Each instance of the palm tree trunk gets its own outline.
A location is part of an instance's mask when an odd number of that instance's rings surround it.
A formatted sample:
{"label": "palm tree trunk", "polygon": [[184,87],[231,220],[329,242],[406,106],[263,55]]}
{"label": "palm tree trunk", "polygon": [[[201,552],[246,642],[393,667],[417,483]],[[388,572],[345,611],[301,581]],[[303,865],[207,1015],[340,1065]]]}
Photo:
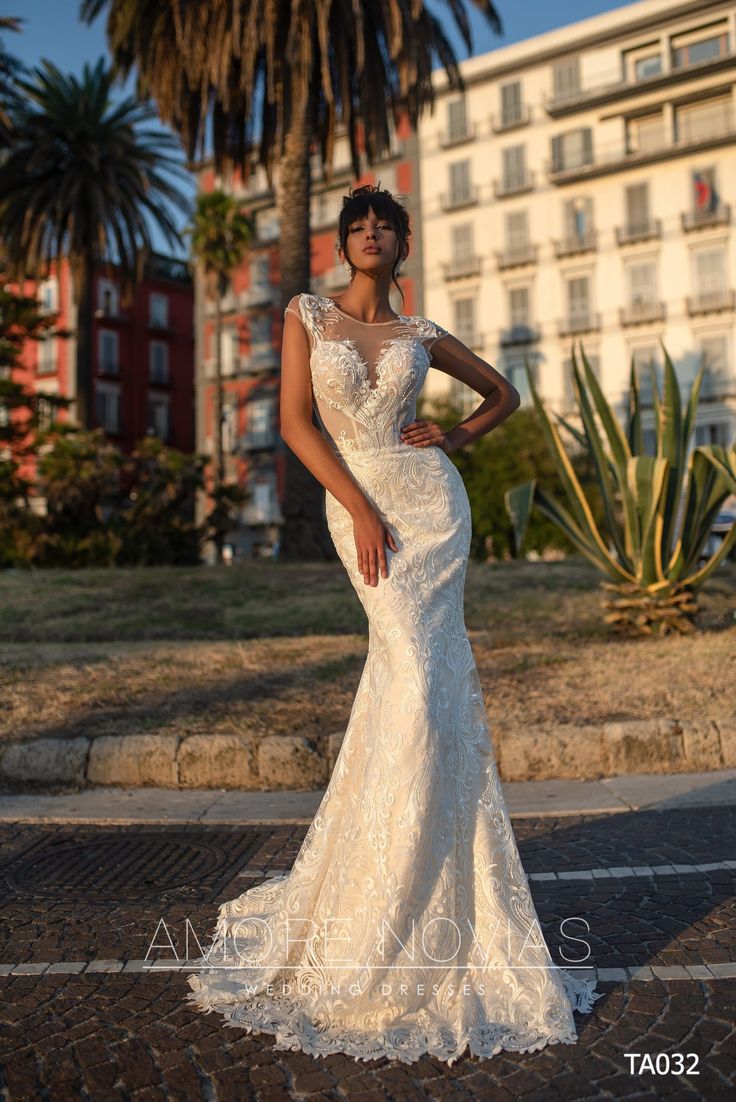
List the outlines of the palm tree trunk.
{"label": "palm tree trunk", "polygon": [[[223,438],[223,404],[222,355],[222,317],[221,300],[224,280],[219,276],[216,283],[215,336],[216,347],[215,352],[216,377],[215,412],[216,470],[215,474],[216,482],[216,487],[221,487],[225,477],[224,445]],[[215,537],[216,561],[220,564],[223,560],[224,532],[218,527]]]}
{"label": "palm tree trunk", "polygon": [[85,429],[92,429],[93,423],[93,323],[94,260],[89,256],[84,256],[79,264],[76,281],[77,316],[76,335],[77,340],[76,355],[76,416],[78,424]]}
{"label": "palm tree trunk", "polygon": [[[280,159],[275,191],[280,228],[281,312],[293,295],[310,288],[310,195],[311,191],[310,138],[304,120],[311,117],[303,100],[311,93],[295,76],[291,83],[293,102],[291,108],[291,127],[285,138],[284,156]],[[278,556],[288,560],[313,561],[335,560],[336,553],[328,530],[324,513],[324,488],[284,442],[285,462],[285,491],[282,509],[284,519]]]}

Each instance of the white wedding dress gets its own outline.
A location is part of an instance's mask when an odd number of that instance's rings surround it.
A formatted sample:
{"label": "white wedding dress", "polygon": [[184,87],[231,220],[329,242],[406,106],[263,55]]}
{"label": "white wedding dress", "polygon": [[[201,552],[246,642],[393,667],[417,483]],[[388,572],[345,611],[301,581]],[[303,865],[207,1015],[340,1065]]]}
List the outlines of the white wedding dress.
{"label": "white wedding dress", "polygon": [[221,1012],[225,1024],[275,1035],[275,1047],[322,1055],[339,1052],[364,1060],[386,1057],[410,1063],[429,1053],[452,1065],[468,1047],[471,1055],[490,1057],[503,1049],[524,1052],[578,1040],[572,1011],[589,1011],[595,998],[594,981],[554,964],[541,931],[500,786],[477,669],[464,622],[463,595],[471,532],[469,500],[458,470],[439,446],[415,447],[400,440],[400,427],[416,418],[416,400],[430,365],[430,347],[447,332],[427,319],[407,315],[386,323],[359,323],[326,297],[301,293],[286,306],[303,322],[309,338],[312,382],[321,432],[392,531],[399,551],[386,548],[389,575],[372,588],[359,573],[351,514],[327,491],[326,515],[333,542],[369,619],[369,652],[330,782],[290,872],[270,878],[220,906],[214,940],[189,977],[188,999],[204,1012]]}

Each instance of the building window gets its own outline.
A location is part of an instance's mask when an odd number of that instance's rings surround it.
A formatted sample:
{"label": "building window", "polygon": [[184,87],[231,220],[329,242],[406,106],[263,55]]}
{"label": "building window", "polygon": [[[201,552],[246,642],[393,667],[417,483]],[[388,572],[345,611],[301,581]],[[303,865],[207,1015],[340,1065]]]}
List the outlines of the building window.
{"label": "building window", "polygon": [[572,198],[564,201],[563,212],[565,231],[565,240],[585,242],[591,235],[593,230],[593,201],[590,196]]}
{"label": "building window", "polygon": [[592,129],[588,127],[581,127],[556,136],[551,139],[552,171],[557,172],[592,164],[593,160],[592,137]]}
{"label": "building window", "polygon": [[458,141],[468,136],[468,128],[466,102],[465,98],[463,97],[448,102],[447,107],[447,121],[448,137],[449,141]]}
{"label": "building window", "polygon": [[643,154],[661,149],[668,141],[665,131],[662,112],[658,111],[651,114],[633,117],[626,120],[626,130],[627,152],[633,154]]}
{"label": "building window", "polygon": [[149,395],[148,402],[148,432],[154,434],[163,441],[169,440],[170,431],[170,400],[168,395]]}
{"label": "building window", "polygon": [[149,347],[149,378],[151,383],[165,384],[169,382],[169,349],[167,344],[162,341],[151,341]]}
{"label": "building window", "polygon": [[500,89],[501,99],[501,120],[503,126],[511,126],[522,121],[522,96],[521,83],[519,80],[502,85]]}
{"label": "building window", "polygon": [[105,279],[100,279],[98,283],[98,312],[107,317],[114,317],[118,316],[119,310],[119,298],[117,286],[112,281]]}
{"label": "building window", "polygon": [[272,343],[272,329],[271,318],[267,315],[260,316],[254,315],[249,320],[251,336],[251,342],[253,346],[266,346],[270,347]]}
{"label": "building window", "polygon": [[[716,33],[710,33],[687,42],[683,42],[685,35],[678,36],[673,40],[672,59],[673,68],[679,68],[726,56],[729,51],[729,36],[724,23],[723,28]],[[693,33],[689,32],[688,37]]]}
{"label": "building window", "polygon": [[579,57],[575,57],[556,62],[553,66],[553,97],[556,102],[572,98],[580,93],[580,80]]}
{"label": "building window", "polygon": [[706,300],[711,297],[715,299],[721,297],[726,288],[725,267],[725,253],[723,247],[712,247],[697,250],[693,252],[694,273],[693,271],[695,297],[700,300]]}
{"label": "building window", "polygon": [[731,96],[724,96],[677,107],[675,111],[675,130],[676,140],[681,143],[698,142],[707,139],[722,136],[733,131],[733,117]]}
{"label": "building window", "polygon": [[659,75],[662,71],[662,61],[661,54],[655,53],[643,57],[637,58],[634,64],[634,76],[637,81],[644,80]]}
{"label": "building window", "polygon": [[628,305],[635,308],[650,305],[656,302],[656,263],[652,261],[638,261],[629,264],[626,268],[628,295]]}
{"label": "building window", "polygon": [[38,341],[37,375],[47,375],[55,373],[57,369],[57,341],[53,336],[48,336],[44,339]]}
{"label": "building window", "polygon": [[248,482],[248,488],[250,499],[243,508],[242,516],[245,523],[254,524],[265,524],[274,522],[279,519],[279,514],[276,479],[275,472],[262,470],[253,473]]}
{"label": "building window", "polygon": [[502,171],[503,187],[504,191],[513,191],[525,187],[527,183],[526,161],[524,144],[503,149],[502,154],[503,167]]}
{"label": "building window", "polygon": [[54,404],[49,398],[42,395],[38,395],[36,401],[36,409],[39,431],[45,432],[50,429],[54,419]]}
{"label": "building window", "polygon": [[508,288],[508,304],[509,322],[512,329],[525,329],[529,327],[530,321],[530,301],[529,288],[525,286],[523,287]]}
{"label": "building window", "polygon": [[117,434],[121,432],[120,401],[120,389],[114,387],[102,385],[98,383],[95,392],[95,403],[97,422],[103,428],[105,432]]}
{"label": "building window", "polygon": [[[250,287],[253,289],[257,288],[268,287],[270,283],[270,260],[268,254],[259,254],[250,259]],[[334,196],[329,197],[334,204]]]}
{"label": "building window", "polygon": [[[531,392],[528,385],[528,381],[524,358],[517,356],[504,360],[503,374],[519,393],[522,405],[527,406],[531,404]],[[538,363],[530,361],[529,365],[534,386],[538,387]]]}
{"label": "building window", "polygon": [[454,331],[460,341],[468,346],[472,346],[476,339],[475,316],[475,299],[468,297],[455,299],[453,303],[454,317]]}
{"label": "building window", "polygon": [[568,279],[566,284],[568,320],[574,325],[587,323],[591,315],[590,302],[590,280],[588,276],[581,276]]}
{"label": "building window", "polygon": [[632,234],[647,232],[650,223],[649,212],[649,196],[647,183],[640,183],[626,187],[625,196],[627,231]]}
{"label": "building window", "polygon": [[226,453],[232,455],[236,447],[238,431],[238,408],[237,399],[227,398],[223,404],[223,448]]}
{"label": "building window", "polygon": [[164,294],[152,292],[149,296],[149,325],[159,328],[166,328],[168,325],[168,296]]}
{"label": "building window", "polygon": [[453,259],[457,261],[469,260],[473,255],[473,227],[472,223],[463,223],[452,226],[451,231],[451,254]]}
{"label": "building window", "polygon": [[58,312],[58,283],[57,279],[52,277],[39,283],[37,296],[39,307],[39,313],[43,315],[54,314]]}
{"label": "building window", "polygon": [[450,182],[450,196],[452,204],[458,204],[469,201],[471,197],[470,176],[470,160],[465,160],[456,162],[449,164]]}
{"label": "building window", "polygon": [[659,347],[655,344],[635,347],[631,353],[634,366],[634,371],[639,393],[640,402],[644,405],[651,405],[653,401],[652,372],[657,386],[661,393],[661,382],[662,370],[659,355]]}
{"label": "building window", "polygon": [[99,329],[98,334],[98,370],[100,374],[119,376],[119,340],[117,331]]}
{"label": "building window", "polygon": [[520,210],[507,213],[505,217],[505,234],[507,251],[512,255],[521,255],[525,253],[529,242],[528,231],[528,214],[526,210]]}
{"label": "building window", "polygon": [[699,341],[697,371],[703,363],[704,368],[700,391],[700,398],[716,398],[722,396],[729,371],[728,338],[726,334],[719,334],[700,337]]}

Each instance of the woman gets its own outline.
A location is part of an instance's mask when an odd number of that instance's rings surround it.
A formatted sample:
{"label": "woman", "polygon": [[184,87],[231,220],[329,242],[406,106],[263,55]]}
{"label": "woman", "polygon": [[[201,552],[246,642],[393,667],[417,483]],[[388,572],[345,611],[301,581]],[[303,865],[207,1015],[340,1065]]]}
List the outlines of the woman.
{"label": "woman", "polygon": [[[187,997],[204,1011],[219,1010],[229,1025],[275,1034],[275,1047],[415,1062],[426,1052],[452,1064],[468,1048],[471,1055],[490,1056],[504,1049],[527,1051],[577,1039],[572,1010],[589,1010],[595,997],[592,981],[555,967],[542,935],[501,791],[479,678],[464,623],[463,593],[471,533],[470,502],[450,454],[500,424],[519,406],[519,394],[502,376],[439,325],[420,317],[393,314],[389,287],[408,251],[409,219],[404,207],[389,193],[367,185],[345,196],[339,222],[339,255],[353,273],[349,289],[338,298],[297,294],[286,308],[282,356],[281,435],[325,487],[326,516],[335,547],[368,616],[369,652],[332,777],[290,873],[268,880],[221,906],[215,938]],[[416,401],[430,363],[478,391],[483,400],[470,416],[445,434],[432,420],[416,419]],[[313,401],[320,428],[312,424]]]}

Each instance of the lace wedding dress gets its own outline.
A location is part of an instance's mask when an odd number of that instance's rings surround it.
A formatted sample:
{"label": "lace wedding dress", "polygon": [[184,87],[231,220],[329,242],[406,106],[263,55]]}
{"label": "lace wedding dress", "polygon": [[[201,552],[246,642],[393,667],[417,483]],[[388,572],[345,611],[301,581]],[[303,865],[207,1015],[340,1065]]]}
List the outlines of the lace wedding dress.
{"label": "lace wedding dress", "polygon": [[416,418],[416,400],[430,365],[430,347],[447,331],[425,318],[405,315],[386,323],[363,323],[346,315],[330,298],[301,293],[286,306],[301,319],[309,338],[313,392],[322,434],[390,528],[399,550],[386,549],[389,575],[372,588],[359,574],[351,514],[326,490],[326,515],[333,542],[368,617],[370,648],[330,782],[290,872],[270,878],[220,906],[213,942],[190,976],[187,998],[203,1011],[222,1013],[225,1024],[275,1035],[275,1047],[322,1055],[339,1052],[364,1060],[386,1057],[410,1063],[429,1053],[452,1065],[468,1047],[471,1055],[489,1057],[504,1049],[524,1052],[578,1040],[572,1011],[589,1011],[595,998],[594,981],[554,965],[541,931],[500,786],[479,679],[464,621],[463,594],[471,531],[469,501],[458,469],[439,446],[417,448],[400,440],[400,427]]}

